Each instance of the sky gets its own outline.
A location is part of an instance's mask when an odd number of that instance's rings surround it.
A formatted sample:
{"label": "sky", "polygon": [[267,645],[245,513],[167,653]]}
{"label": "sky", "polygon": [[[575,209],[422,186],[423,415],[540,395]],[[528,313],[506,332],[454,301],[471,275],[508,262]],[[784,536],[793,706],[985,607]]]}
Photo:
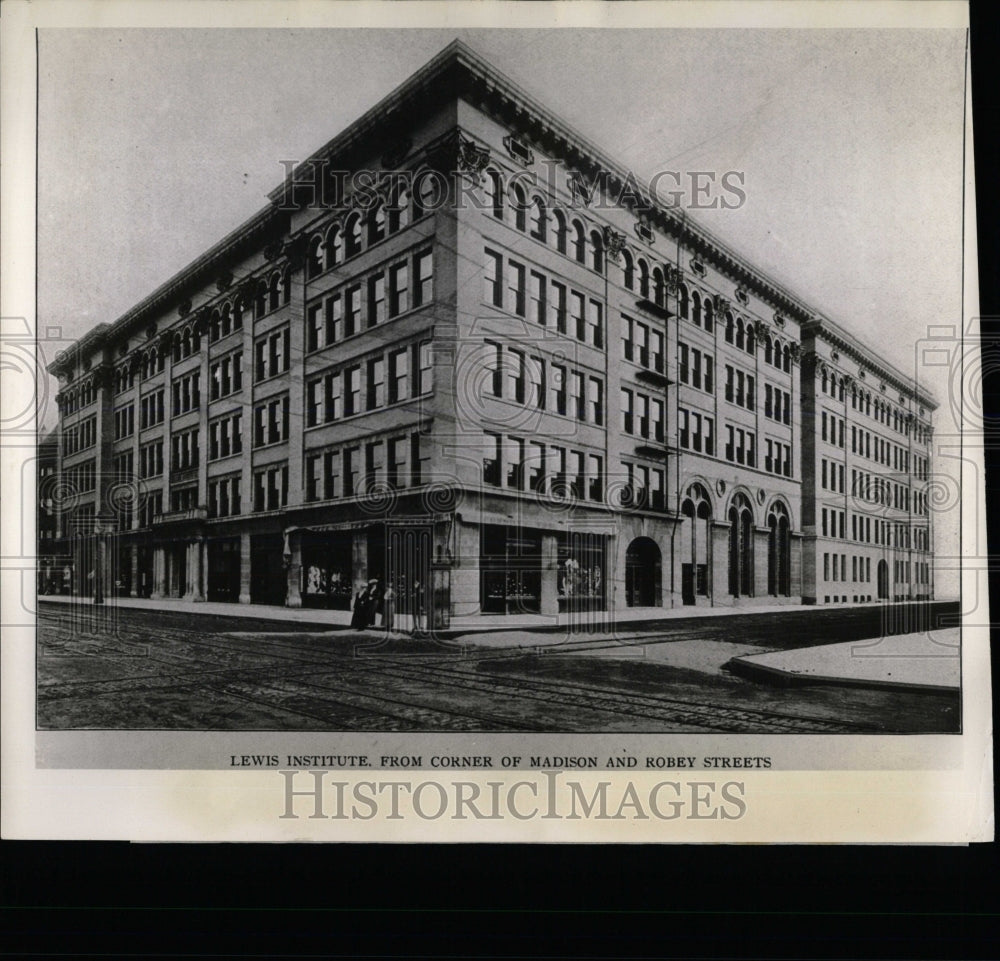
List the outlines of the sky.
{"label": "sky", "polygon": [[[304,159],[458,37],[644,182],[659,170],[743,172],[747,201],[737,210],[694,210],[692,217],[816,309],[864,339],[882,357],[908,374],[915,370],[915,349],[930,325],[962,326],[962,186],[966,32],[955,30],[642,29],[44,30],[39,33],[38,326],[56,325],[74,339],[99,322],[111,322],[268,202],[267,194],[283,180],[282,160]],[[920,367],[920,379],[943,403],[935,418],[939,435],[955,431],[949,368]]]}

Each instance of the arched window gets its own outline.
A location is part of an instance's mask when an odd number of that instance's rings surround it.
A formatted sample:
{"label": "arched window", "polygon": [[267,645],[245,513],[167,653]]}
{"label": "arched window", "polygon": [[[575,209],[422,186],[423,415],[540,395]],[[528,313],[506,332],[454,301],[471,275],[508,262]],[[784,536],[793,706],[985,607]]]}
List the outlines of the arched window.
{"label": "arched window", "polygon": [[653,299],[656,304],[661,307],[665,305],[665,287],[662,270],[658,267],[654,267],[652,274],[652,279],[653,283],[652,287]]}
{"label": "arched window", "polygon": [[773,364],[772,342],[769,335],[765,334],[763,339],[764,347],[764,359],[766,364]]}
{"label": "arched window", "polygon": [[645,299],[649,299],[650,277],[648,263],[641,257],[638,261],[639,281],[639,293],[641,298]]}
{"label": "arched window", "polygon": [[704,300],[703,307],[704,316],[703,321],[704,329],[708,332],[713,331],[714,317],[714,307],[712,298],[706,296]]}
{"label": "arched window", "polygon": [[590,236],[591,267],[595,272],[603,274],[604,270],[604,250],[603,239],[599,231],[593,230]]}
{"label": "arched window", "polygon": [[487,171],[484,182],[486,197],[486,208],[491,211],[494,217],[503,220],[503,187],[501,177],[498,171],[491,169]]}
{"label": "arched window", "polygon": [[752,509],[746,496],[738,492],[734,497],[728,515],[730,524],[729,543],[729,593],[734,597],[753,596],[753,518]]}
{"label": "arched window", "polygon": [[388,210],[388,227],[389,233],[395,233],[409,225],[410,221],[410,215],[411,195],[407,187],[401,186],[396,192]]}
{"label": "arched window", "polygon": [[582,264],[586,264],[586,238],[584,229],[582,225],[579,221],[574,220],[572,226],[573,257],[578,262]]}
{"label": "arched window", "polygon": [[348,219],[346,225],[346,230],[345,257],[351,257],[360,253],[362,249],[362,236],[361,213],[355,212]]}
{"label": "arched window", "polygon": [[221,316],[221,336],[225,337],[233,331],[233,325],[232,306],[230,302],[226,302],[223,306]]}
{"label": "arched window", "polygon": [[768,593],[773,596],[789,596],[791,592],[790,585],[790,522],[787,509],[783,503],[777,501],[770,509],[767,520],[769,531],[768,556]]}
{"label": "arched window", "polygon": [[567,254],[567,223],[564,215],[560,210],[556,209],[552,211],[553,229],[553,240],[557,251],[563,254]]}
{"label": "arched window", "polygon": [[372,245],[385,238],[386,233],[386,212],[384,202],[380,202],[368,213],[368,246]]}
{"label": "arched window", "polygon": [[319,275],[323,270],[322,238],[316,235],[310,240],[307,252],[305,268],[306,272],[306,280],[311,279]]}
{"label": "arched window", "polygon": [[340,225],[336,223],[331,226],[326,235],[324,244],[325,262],[326,269],[330,269],[341,262],[343,255],[343,239]]}
{"label": "arched window", "polygon": [[180,334],[174,334],[172,341],[172,361],[175,363],[181,360],[182,354],[181,355],[182,346]]}
{"label": "arched window", "polygon": [[282,304],[286,305],[290,303],[291,295],[291,267],[286,267],[280,279],[281,295],[281,300]]}
{"label": "arched window", "polygon": [[791,369],[791,353],[789,345],[785,345],[783,349],[783,368],[784,372],[789,373]]}
{"label": "arched window", "polygon": [[679,286],[679,311],[681,319],[689,319],[690,305],[689,294],[686,285],[682,283]]}
{"label": "arched window", "polygon": [[736,321],[736,327],[735,346],[739,349],[744,349],[745,345],[744,334],[745,334],[743,317],[738,317]]}
{"label": "arched window", "polygon": [[691,294],[691,318],[695,326],[702,327],[702,299],[699,291],[695,290]]}
{"label": "arched window", "polygon": [[185,358],[190,357],[192,353],[192,337],[190,328],[185,328],[182,338],[182,356]]}
{"label": "arched window", "polygon": [[624,287],[630,291],[634,289],[635,279],[635,267],[633,258],[629,250],[626,248],[622,250],[622,260],[623,282]]}
{"label": "arched window", "polygon": [[526,229],[527,207],[527,202],[525,193],[521,186],[515,183],[511,187],[511,204],[514,210],[514,225],[517,230],[524,232]]}
{"label": "arched window", "polygon": [[751,355],[755,353],[756,343],[753,321],[748,321],[746,329],[746,352]]}
{"label": "arched window", "polygon": [[687,489],[681,507],[682,522],[680,546],[682,602],[687,605],[696,604],[696,598],[708,596],[710,592],[709,577],[709,559],[710,555],[712,507],[708,493],[700,483],[693,483]]}
{"label": "arched window", "polygon": [[209,323],[209,334],[210,342],[214,342],[224,336],[221,331],[221,318],[218,310],[213,310],[210,316]]}
{"label": "arched window", "polygon": [[532,237],[543,242],[546,240],[547,225],[546,210],[544,201],[541,197],[535,196],[532,201],[529,211],[530,217],[529,232]]}
{"label": "arched window", "polygon": [[725,316],[726,327],[725,327],[724,338],[726,342],[732,344],[735,340],[735,324],[733,316],[730,311],[726,311]]}
{"label": "arched window", "polygon": [[267,301],[268,290],[266,282],[262,280],[258,284],[255,293],[255,301],[254,308],[256,317],[263,317],[267,312]]}

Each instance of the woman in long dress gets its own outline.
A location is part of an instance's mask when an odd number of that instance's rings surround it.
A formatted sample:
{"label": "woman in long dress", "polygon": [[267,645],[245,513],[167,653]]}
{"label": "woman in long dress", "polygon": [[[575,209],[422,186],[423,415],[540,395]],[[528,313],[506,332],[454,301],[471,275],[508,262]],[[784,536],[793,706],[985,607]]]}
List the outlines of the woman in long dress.
{"label": "woman in long dress", "polygon": [[364,585],[357,593],[354,598],[353,613],[350,624],[351,628],[358,629],[363,629],[367,626],[370,603],[368,586]]}

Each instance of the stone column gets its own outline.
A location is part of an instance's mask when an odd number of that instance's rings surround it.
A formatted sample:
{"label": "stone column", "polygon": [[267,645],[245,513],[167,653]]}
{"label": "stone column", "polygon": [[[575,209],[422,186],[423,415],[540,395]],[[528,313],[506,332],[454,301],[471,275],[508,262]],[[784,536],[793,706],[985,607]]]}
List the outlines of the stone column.
{"label": "stone column", "polygon": [[543,534],[541,542],[541,580],[540,613],[547,615],[558,615],[558,543],[555,534]]}
{"label": "stone column", "polygon": [[753,578],[754,590],[754,596],[758,598],[766,598],[768,594],[768,564],[770,529],[766,527],[754,527],[754,574]]}
{"label": "stone column", "polygon": [[456,553],[451,575],[451,616],[463,617],[480,613],[480,538],[481,530],[478,519],[469,523],[463,518],[456,520]]}
{"label": "stone column", "polygon": [[711,583],[710,588],[711,592],[712,606],[733,606],[734,597],[729,593],[728,575],[729,565],[729,540],[731,523],[727,521],[713,521],[711,529],[711,562]]}
{"label": "stone column", "polygon": [[240,575],[239,604],[251,604],[251,537],[249,533],[240,533]]}
{"label": "stone column", "polygon": [[153,549],[153,580],[151,597],[155,599],[162,599],[165,595],[166,573],[166,553],[164,547],[158,546]]}
{"label": "stone column", "polygon": [[189,547],[191,560],[188,590],[189,599],[194,602],[203,602],[205,598],[203,582],[204,578],[204,566],[203,562],[204,542],[199,536]]}
{"label": "stone column", "polygon": [[301,542],[301,534],[298,530],[289,535],[289,546],[291,553],[290,562],[287,569],[286,607],[302,608],[301,585],[302,557]]}

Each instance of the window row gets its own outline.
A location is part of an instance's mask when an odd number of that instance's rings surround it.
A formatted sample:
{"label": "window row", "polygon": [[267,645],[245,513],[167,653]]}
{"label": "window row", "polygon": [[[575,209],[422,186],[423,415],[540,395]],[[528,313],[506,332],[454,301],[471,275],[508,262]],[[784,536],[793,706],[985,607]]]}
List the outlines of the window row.
{"label": "window row", "polygon": [[186,511],[191,510],[197,507],[197,487],[193,485],[180,488],[175,488],[170,491],[170,509],[173,511]]}
{"label": "window row", "polygon": [[764,413],[766,417],[789,426],[791,420],[791,397],[790,393],[770,384],[765,384],[765,396]]}
{"label": "window row", "polygon": [[488,376],[487,389],[492,396],[528,406],[535,409],[572,417],[578,421],[604,425],[604,387],[602,379],[537,356],[528,355],[521,348],[505,347],[497,342],[486,339],[484,365]]}
{"label": "window row", "polygon": [[365,443],[311,453],[306,458],[305,494],[307,502],[350,497],[389,488],[396,490],[418,486],[430,480],[429,462],[430,450],[426,437],[418,432],[413,432],[372,440]]}
{"label": "window row", "polygon": [[254,342],[255,381],[260,382],[288,371],[290,364],[290,330],[287,325],[277,328]]}
{"label": "window row", "polygon": [[[355,210],[342,222],[336,221],[322,233],[315,234],[309,241],[306,260],[306,279],[313,279],[403,229],[424,215],[430,203],[430,197],[423,198],[418,185],[422,182],[418,176],[416,191],[413,184],[401,184],[388,199],[379,202],[366,211]],[[428,191],[437,187],[429,180],[425,183]]]}
{"label": "window row", "polygon": [[624,433],[646,439],[653,439],[658,442],[664,442],[664,403],[662,399],[654,397],[626,388],[621,388],[621,426]]}
{"label": "window row", "polygon": [[86,420],[63,431],[63,452],[65,456],[93,447],[96,443],[97,431],[97,424],[96,417],[91,417]]}
{"label": "window row", "polygon": [[[845,420],[825,410],[821,412],[821,437],[824,442],[828,442],[843,449],[845,446]],[[854,430],[852,426],[852,435]]]}
{"label": "window row", "polygon": [[385,354],[369,357],[366,361],[333,370],[310,380],[307,385],[306,425],[310,427],[381,408],[387,405],[429,394],[433,389],[433,354],[431,341],[424,341],[389,351]]}
{"label": "window row", "polygon": [[792,477],[791,449],[789,444],[765,437],[765,450],[764,467],[765,471],[781,476]]}
{"label": "window row", "polygon": [[209,447],[208,460],[212,461],[241,453],[243,448],[242,439],[242,413],[238,411],[209,424]]}
{"label": "window row", "polygon": [[[622,350],[623,359],[659,373],[664,373],[665,362],[664,355],[664,333],[644,323],[622,314]],[[712,358],[707,358],[710,366]]]}
{"label": "window row", "polygon": [[833,492],[845,493],[845,468],[844,464],[821,458],[821,488]]}
{"label": "window row", "polygon": [[725,459],[731,462],[756,468],[756,436],[753,430],[726,424],[726,436]]}
{"label": "window row", "polygon": [[139,513],[141,527],[148,527],[152,526],[153,518],[163,514],[163,500],[161,491],[149,492],[142,502]]}
{"label": "window row", "polygon": [[[825,552],[823,556],[823,577],[825,581],[831,582],[848,581],[847,555]],[[871,581],[871,557],[852,556],[852,562],[851,581],[866,583]]]}
{"label": "window row", "polygon": [[424,250],[411,257],[370,275],[366,279],[311,302],[306,308],[306,351],[310,352],[330,346],[365,329],[369,329],[416,308],[429,304],[433,299],[433,259],[431,250]]}
{"label": "window row", "polygon": [[574,337],[581,342],[600,348],[604,347],[603,316],[603,302],[575,290],[571,290],[563,283],[550,279],[536,270],[529,271],[525,265],[512,259],[506,260],[506,275],[504,271],[504,256],[486,247],[485,254],[485,280],[484,299],[486,303]]}
{"label": "window row", "polygon": [[287,394],[282,396],[272,398],[255,406],[253,410],[253,447],[262,447],[286,441],[289,436],[289,398]]}
{"label": "window row", "polygon": [[171,437],[171,471],[179,471],[196,468],[199,463],[199,430],[197,428],[176,434]]}
{"label": "window row", "polygon": [[139,447],[139,476],[143,479],[163,474],[163,440],[158,440]]}
{"label": "window row", "polygon": [[845,538],[846,534],[846,511],[823,508],[821,512],[821,532],[823,537]]}
{"label": "window row", "polygon": [[520,491],[528,490],[562,497],[569,496],[603,502],[605,495],[605,484],[603,456],[596,454],[485,431],[484,440],[482,481],[484,485]]}
{"label": "window row", "polygon": [[96,402],[97,396],[97,389],[92,379],[85,384],[79,387],[67,390],[60,394],[60,406],[64,415],[74,413]]}
{"label": "window row", "polygon": [[752,411],[755,409],[755,379],[754,375],[735,369],[730,365],[725,365],[726,378],[724,395],[725,400]]}
{"label": "window row", "polygon": [[164,404],[165,391],[163,387],[142,396],[140,400],[140,429],[145,429],[162,423],[165,417]]}
{"label": "window row", "polygon": [[82,493],[94,491],[96,486],[96,460],[89,460],[85,462],[66,469],[65,474],[66,482],[70,490]]}
{"label": "window row", "polygon": [[288,500],[289,471],[287,464],[275,464],[253,472],[253,511],[258,512],[276,510],[287,506]]}
{"label": "window row", "polygon": [[209,369],[210,391],[210,400],[216,400],[242,390],[242,351],[236,351],[211,364]]}
{"label": "window row", "polygon": [[135,405],[131,403],[114,410],[114,437],[116,441],[132,435],[135,429]]}
{"label": "window row", "polygon": [[173,381],[171,385],[172,405],[172,415],[177,416],[200,408],[200,371],[194,371],[178,380]]}
{"label": "window row", "polygon": [[661,511],[666,509],[666,497],[664,483],[664,470],[657,468],[651,468],[645,465],[623,462],[627,482],[621,493],[621,506],[625,508],[646,509]]}
{"label": "window row", "polygon": [[753,322],[744,320],[741,316],[734,317],[732,313],[727,310],[725,317],[724,339],[728,343],[733,344],[736,348],[744,351],[752,356],[756,350],[756,336]]}
{"label": "window row", "polygon": [[213,518],[239,515],[242,511],[241,500],[241,477],[238,473],[226,477],[211,479],[208,484],[208,517]]}
{"label": "window row", "polygon": [[714,388],[714,361],[712,356],[696,348],[690,347],[683,342],[679,342],[679,377],[681,383],[712,393]]}
{"label": "window row", "polygon": [[[698,453],[702,452],[711,456],[715,456],[714,433],[714,423],[713,418],[696,411],[689,411],[683,408],[679,408],[679,444],[682,449],[689,450]],[[729,427],[730,435],[733,430]]]}

